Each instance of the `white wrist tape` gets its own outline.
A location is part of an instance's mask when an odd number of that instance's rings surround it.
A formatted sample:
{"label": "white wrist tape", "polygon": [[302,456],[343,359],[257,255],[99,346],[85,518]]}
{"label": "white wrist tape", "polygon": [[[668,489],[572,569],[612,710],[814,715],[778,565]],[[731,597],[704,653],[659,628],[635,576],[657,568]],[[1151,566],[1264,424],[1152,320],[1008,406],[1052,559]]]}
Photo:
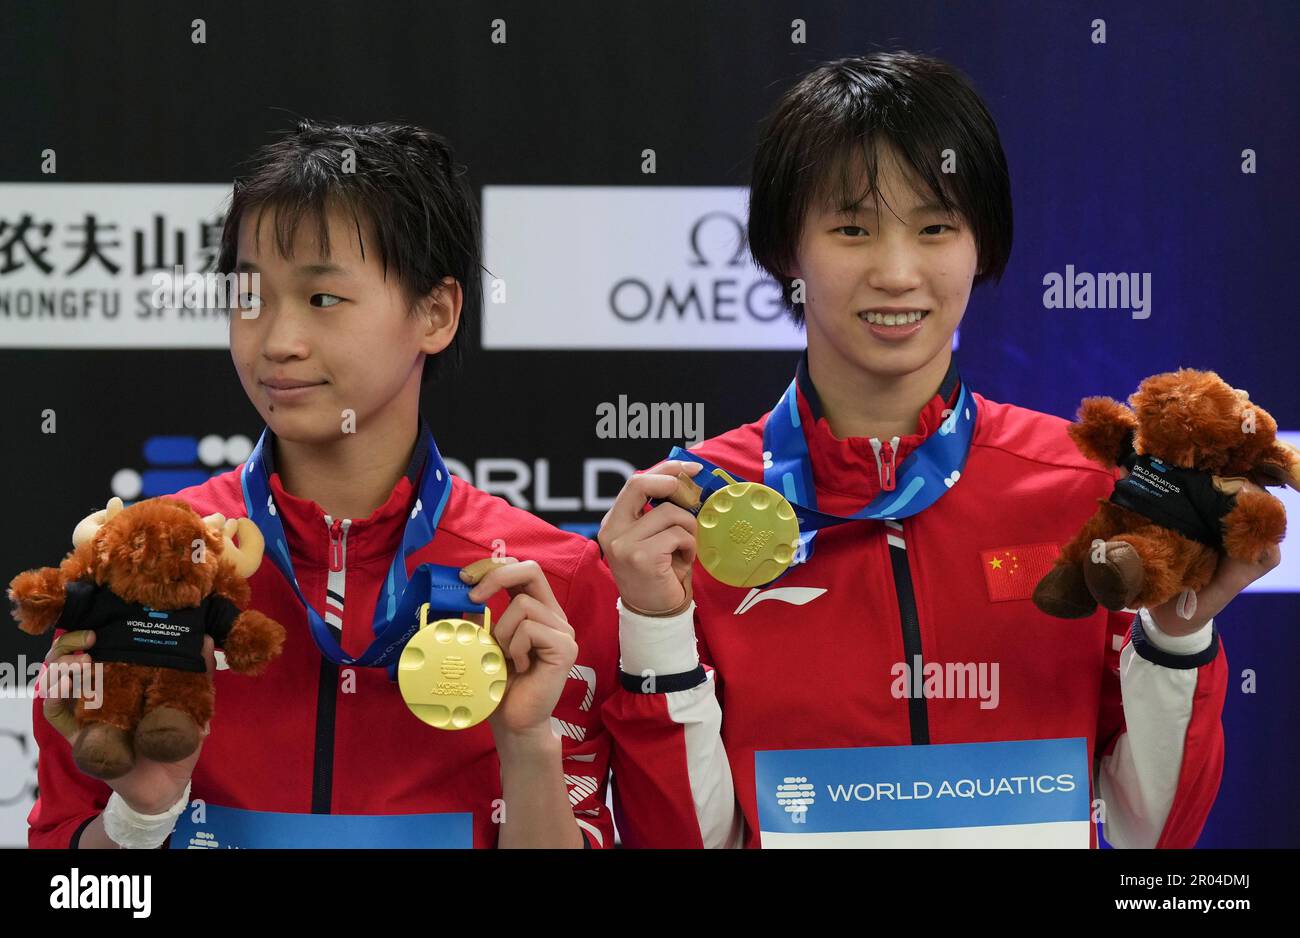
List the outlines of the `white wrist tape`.
{"label": "white wrist tape", "polygon": [[116,791],[112,794],[102,814],[106,836],[125,849],[157,849],[171,833],[179,816],[187,806],[191,789],[191,781],[174,805],[163,813],[151,815],[142,814],[132,809]]}

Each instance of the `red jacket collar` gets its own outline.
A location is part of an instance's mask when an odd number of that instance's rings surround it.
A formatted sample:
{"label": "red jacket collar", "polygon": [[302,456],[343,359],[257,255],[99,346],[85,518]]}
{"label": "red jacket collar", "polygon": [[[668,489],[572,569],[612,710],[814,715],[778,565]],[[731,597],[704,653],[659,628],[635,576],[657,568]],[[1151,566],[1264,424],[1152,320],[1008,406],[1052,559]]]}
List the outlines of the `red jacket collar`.
{"label": "red jacket collar", "polygon": [[[427,453],[425,425],[422,419],[419,440],[405,474],[399,479],[387,500],[365,519],[349,519],[346,542],[347,564],[379,560],[390,562],[400,546],[404,526],[412,506]],[[274,463],[274,435],[268,427],[264,459],[276,508],[285,531],[291,556],[309,563],[330,564],[332,527],[336,537],[341,536],[342,519],[329,518],[323,508],[313,500],[301,498],[286,491]]]}
{"label": "red jacket collar", "polygon": [[907,457],[936,430],[943,418],[943,411],[952,406],[957,394],[959,377],[954,359],[935,394],[920,413],[917,432],[899,438],[896,446],[885,446],[893,440],[880,440],[882,465],[878,465],[872,438],[862,437],[839,438],[834,434],[822,412],[821,401],[809,376],[806,351],[798,364],[796,376],[798,405],[817,489],[852,500],[858,508],[880,494],[888,449],[894,449],[894,468],[900,467]]}

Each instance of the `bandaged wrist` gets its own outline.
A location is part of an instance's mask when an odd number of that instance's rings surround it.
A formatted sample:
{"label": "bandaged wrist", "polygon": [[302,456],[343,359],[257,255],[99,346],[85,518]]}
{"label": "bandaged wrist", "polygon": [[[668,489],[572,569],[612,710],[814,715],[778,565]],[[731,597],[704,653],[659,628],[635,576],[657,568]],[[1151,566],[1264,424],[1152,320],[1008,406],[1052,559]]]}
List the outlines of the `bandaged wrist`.
{"label": "bandaged wrist", "polygon": [[160,814],[143,814],[131,808],[116,791],[112,794],[102,814],[106,836],[124,849],[156,849],[165,841],[174,828],[179,816],[187,806],[191,789],[191,781],[174,805]]}

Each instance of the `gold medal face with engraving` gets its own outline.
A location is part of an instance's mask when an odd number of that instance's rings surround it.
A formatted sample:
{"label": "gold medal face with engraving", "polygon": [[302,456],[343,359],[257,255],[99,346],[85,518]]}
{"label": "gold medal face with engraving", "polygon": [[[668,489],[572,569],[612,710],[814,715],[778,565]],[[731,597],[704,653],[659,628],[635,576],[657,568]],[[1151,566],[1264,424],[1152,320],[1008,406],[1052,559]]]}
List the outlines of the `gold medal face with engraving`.
{"label": "gold medal face with engraving", "polygon": [[423,722],[438,729],[459,730],[474,726],[490,716],[502,699],[507,685],[507,670],[504,654],[490,633],[490,611],[484,609],[482,626],[465,619],[451,618],[428,621],[429,604],[420,606],[420,627],[404,648],[399,658],[397,670],[400,691],[410,710]]}
{"label": "gold medal face with engraving", "polygon": [[760,482],[734,482],[710,495],[697,514],[697,554],[704,568],[719,581],[735,587],[752,587],[768,583],[783,573],[793,561],[799,538],[798,522],[789,501],[774,489]]}

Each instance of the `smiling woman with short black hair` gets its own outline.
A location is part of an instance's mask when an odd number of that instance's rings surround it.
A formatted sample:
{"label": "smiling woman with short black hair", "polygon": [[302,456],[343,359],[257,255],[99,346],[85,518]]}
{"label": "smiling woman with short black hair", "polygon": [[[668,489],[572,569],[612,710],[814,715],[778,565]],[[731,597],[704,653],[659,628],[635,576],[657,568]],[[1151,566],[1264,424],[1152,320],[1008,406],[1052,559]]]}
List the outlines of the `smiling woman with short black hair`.
{"label": "smiling woman with short black hair", "polygon": [[[620,590],[622,687],[605,708],[613,737],[616,804],[625,843],[642,846],[1096,845],[1094,820],[1105,820],[1108,841],[1123,846],[1193,846],[1217,792],[1223,759],[1222,707],[1228,672],[1211,616],[1278,561],[1222,564],[1190,620],[1179,617],[1172,603],[1134,614],[1101,609],[1070,623],[1047,617],[1030,602],[1034,586],[1116,478],[1078,453],[1059,417],[985,399],[962,381],[952,345],[973,288],[1002,275],[1012,246],[1011,182],[996,126],[967,78],[934,57],[895,51],[824,63],[785,92],[765,126],[754,158],[748,231],[753,256],[781,285],[792,316],[807,329],[807,351],[780,401],[753,401],[758,417],[629,480],[598,535]],[[911,767],[933,755],[976,763],[1006,749],[935,750],[934,744],[1022,744],[1027,767],[1039,758],[1069,766],[1069,802],[1022,790],[1061,814],[1009,820],[991,806],[959,823],[939,824],[889,779],[888,797],[898,810],[876,829],[828,821],[836,783],[865,782],[851,770],[890,748]],[[744,493],[735,488],[707,524],[725,530],[700,551],[704,568],[768,558],[775,564],[763,577],[728,585],[693,564],[706,517],[680,505],[678,473],[685,471],[708,492],[721,486],[714,467],[739,480],[761,481],[789,500],[807,523],[784,548],[758,522],[718,520]],[[839,766],[840,778],[805,770],[815,760]]]}

